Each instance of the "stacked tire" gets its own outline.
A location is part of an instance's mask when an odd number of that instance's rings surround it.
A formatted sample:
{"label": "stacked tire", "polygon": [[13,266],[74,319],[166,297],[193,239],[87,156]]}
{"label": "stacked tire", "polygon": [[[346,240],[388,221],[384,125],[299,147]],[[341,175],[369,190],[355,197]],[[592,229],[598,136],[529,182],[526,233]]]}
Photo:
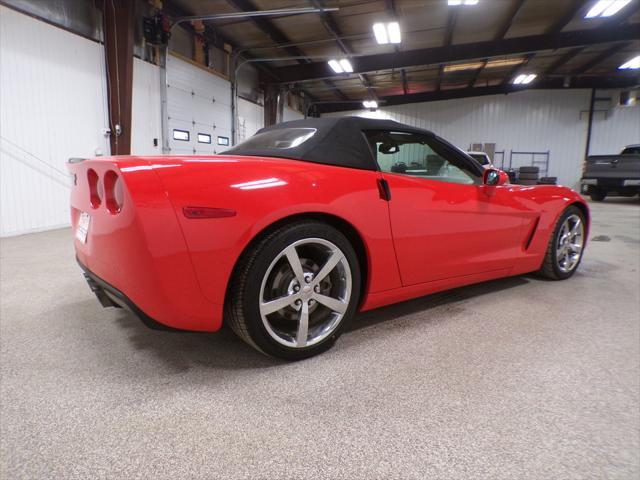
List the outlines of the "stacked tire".
{"label": "stacked tire", "polygon": [[524,166],[519,168],[518,183],[524,185],[535,185],[538,183],[539,175],[539,168],[534,166]]}
{"label": "stacked tire", "polygon": [[557,183],[557,177],[541,177],[539,180],[538,184],[543,185],[556,185]]}

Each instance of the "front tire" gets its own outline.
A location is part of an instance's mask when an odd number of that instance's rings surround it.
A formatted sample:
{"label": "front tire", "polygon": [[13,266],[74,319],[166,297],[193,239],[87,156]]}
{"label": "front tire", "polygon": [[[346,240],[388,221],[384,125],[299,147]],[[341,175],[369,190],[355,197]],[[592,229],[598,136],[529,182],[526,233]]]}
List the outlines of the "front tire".
{"label": "front tire", "polygon": [[249,345],[266,354],[288,360],[299,360],[324,352],[332,346],[354,316],[360,296],[360,268],[357,256],[350,242],[341,232],[326,223],[311,220],[297,222],[280,228],[263,237],[244,254],[234,272],[227,297],[226,318],[234,332]]}
{"label": "front tire", "polygon": [[585,217],[581,209],[575,206],[570,206],[560,215],[550,239],[541,270],[539,272],[542,276],[554,280],[563,280],[569,278],[574,274],[578,267],[582,258],[585,241],[586,229]]}

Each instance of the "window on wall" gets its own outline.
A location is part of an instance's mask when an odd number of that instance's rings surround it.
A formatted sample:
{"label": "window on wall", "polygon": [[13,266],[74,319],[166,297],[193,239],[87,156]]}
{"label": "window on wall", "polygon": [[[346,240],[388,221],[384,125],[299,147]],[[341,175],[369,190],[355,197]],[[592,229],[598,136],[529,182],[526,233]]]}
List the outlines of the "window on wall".
{"label": "window on wall", "polygon": [[433,137],[413,133],[396,131],[371,131],[366,134],[380,170],[384,172],[398,174],[439,181],[463,184],[478,184],[481,178],[453,152],[442,143]]}
{"label": "window on wall", "polygon": [[211,136],[212,135],[202,133],[198,133],[198,143],[212,144],[210,143],[212,143]]}
{"label": "window on wall", "polygon": [[223,146],[228,146],[229,144],[229,137],[219,136],[217,138],[217,144]]}
{"label": "window on wall", "polygon": [[173,129],[173,139],[179,141],[189,141],[190,139],[190,134],[188,131],[176,129]]}

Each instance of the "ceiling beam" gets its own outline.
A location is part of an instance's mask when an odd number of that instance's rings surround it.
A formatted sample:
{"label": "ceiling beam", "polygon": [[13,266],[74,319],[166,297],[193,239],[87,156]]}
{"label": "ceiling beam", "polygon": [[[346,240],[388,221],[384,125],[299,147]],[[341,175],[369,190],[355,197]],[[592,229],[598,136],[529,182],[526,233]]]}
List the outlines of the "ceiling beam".
{"label": "ceiling beam", "polygon": [[[633,40],[637,39],[637,25],[629,25],[611,29],[595,29],[537,35],[446,46],[398,52],[358,56],[351,59],[356,74],[404,67],[430,65],[498,56],[522,54],[539,51]],[[283,83],[325,78],[331,78],[336,76],[325,62],[313,62],[308,64],[280,67],[273,70]]]}
{"label": "ceiling beam", "polygon": [[[344,54],[350,56],[354,53],[341,37],[342,34],[331,13],[326,11],[321,11],[319,14],[322,23],[326,31],[333,37]],[[371,83],[365,74],[357,74],[363,86],[368,92],[371,97],[377,98],[375,92],[372,88]],[[312,0],[312,4],[319,9],[325,8],[323,0]]]}
{"label": "ceiling beam", "polygon": [[[447,48],[451,46],[455,29],[456,19],[457,21],[458,9],[449,9],[449,12],[444,36],[443,47],[441,48]],[[436,90],[441,90],[442,82],[444,74],[444,63],[440,63],[436,83]]]}
{"label": "ceiling beam", "polygon": [[555,73],[560,67],[564,65],[584,50],[584,47],[575,47],[570,50],[555,61],[544,71],[544,75],[551,75]]}
{"label": "ceiling beam", "polygon": [[[397,11],[395,3],[395,0],[385,0],[386,9],[391,13],[392,18],[397,21]],[[401,76],[402,86],[404,94],[409,93],[409,86],[406,72],[405,68],[400,70]],[[400,50],[398,45],[394,45],[394,51],[399,52]]]}
{"label": "ceiling beam", "polygon": [[585,73],[595,67],[603,61],[609,58],[613,55],[626,47],[630,43],[625,43],[623,44],[617,44],[609,48],[597,55],[593,58],[572,72],[572,75],[577,75]]}
{"label": "ceiling beam", "polygon": [[[277,27],[270,20],[265,17],[249,17],[252,22],[276,44],[284,44],[291,43],[290,39]],[[251,0],[225,0],[233,7],[240,11],[246,12],[259,10]],[[304,57],[305,53],[296,46],[284,47],[285,51],[294,57]],[[340,100],[348,100],[348,98],[341,90],[337,89],[333,83],[328,78],[325,82],[331,87],[333,92]],[[298,62],[303,65],[311,62],[307,59],[299,59]]]}
{"label": "ceiling beam", "polygon": [[[504,21],[494,37],[494,40],[498,40],[503,39],[506,34],[509,30],[526,0],[517,0],[509,11]],[[488,59],[484,58],[481,67],[477,69],[475,73],[472,77],[467,86],[469,87],[473,87],[482,73],[488,62]]]}
{"label": "ceiling beam", "polygon": [[574,0],[573,2],[563,15],[559,17],[556,21],[551,24],[547,31],[549,33],[558,33],[562,31],[576,16],[582,9],[587,7],[592,2],[583,0]]}
{"label": "ceiling beam", "polygon": [[497,32],[494,38],[497,39],[501,39],[505,36],[512,25],[516,17],[520,11],[526,0],[517,0],[512,7],[506,17],[504,21]]}
{"label": "ceiling beam", "polygon": [[[413,103],[435,101],[491,95],[508,94],[526,90],[539,89],[563,89],[563,78],[553,78],[538,81],[526,87],[511,84],[494,86],[468,88],[450,89],[439,91],[424,92],[405,95],[386,96],[380,99],[382,107]],[[622,75],[614,77],[585,77],[576,79],[571,85],[572,89],[579,88],[583,89],[590,88],[608,89],[615,88],[631,88],[640,84],[640,74],[634,76]],[[337,102],[319,105],[320,113],[324,113],[354,110],[354,103],[341,103]]]}

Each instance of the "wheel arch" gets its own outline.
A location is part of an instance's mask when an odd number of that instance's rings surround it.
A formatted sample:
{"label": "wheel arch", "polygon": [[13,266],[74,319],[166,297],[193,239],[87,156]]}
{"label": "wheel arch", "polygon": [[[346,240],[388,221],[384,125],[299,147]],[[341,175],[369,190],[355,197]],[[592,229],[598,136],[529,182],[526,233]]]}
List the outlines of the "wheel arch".
{"label": "wheel arch", "polygon": [[342,233],[349,241],[353,247],[359,262],[362,286],[358,303],[358,308],[361,306],[368,290],[369,270],[369,255],[366,244],[362,236],[352,224],[343,218],[336,215],[323,212],[304,212],[294,214],[278,219],[257,232],[244,248],[236,260],[230,276],[225,294],[225,305],[228,299],[233,282],[232,280],[236,274],[237,267],[250,249],[263,238],[275,230],[287,225],[306,220],[316,220],[330,225]]}
{"label": "wheel arch", "polygon": [[585,235],[588,235],[590,226],[590,220],[591,222],[589,208],[582,202],[577,201],[568,205],[567,208],[573,206],[574,206],[580,210],[583,214],[585,218],[586,224]]}

